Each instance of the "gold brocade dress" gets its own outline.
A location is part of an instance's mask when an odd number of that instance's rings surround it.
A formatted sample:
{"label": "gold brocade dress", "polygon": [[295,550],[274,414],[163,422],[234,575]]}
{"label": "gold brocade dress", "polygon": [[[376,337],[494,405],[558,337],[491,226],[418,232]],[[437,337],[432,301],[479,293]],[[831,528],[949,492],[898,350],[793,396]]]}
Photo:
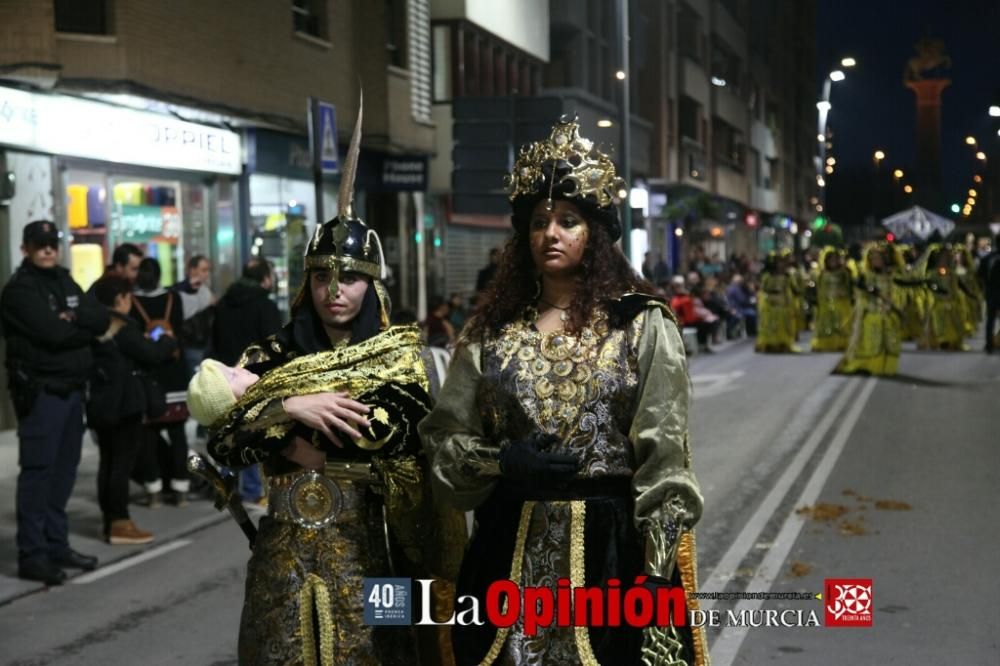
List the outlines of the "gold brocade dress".
{"label": "gold brocade dress", "polygon": [[[555,586],[558,578],[570,579],[573,586],[598,585],[616,576],[627,586],[643,566],[641,531],[647,522],[660,520],[662,505],[669,498],[679,498],[694,517],[700,515],[702,498],[692,470],[687,437],[687,417],[690,388],[683,345],[676,326],[658,305],[646,308],[622,328],[611,328],[601,314],[577,336],[562,332],[538,332],[529,320],[512,322],[483,344],[471,342],[458,349],[436,407],[419,428],[430,455],[433,480],[443,495],[459,508],[476,509],[476,530],[463,563],[458,592],[482,599],[489,582],[510,577],[522,586]],[[542,627],[536,636],[526,635],[520,618],[512,628],[455,626],[453,636],[458,664],[631,664],[637,661],[642,632]],[[539,432],[557,435],[562,444],[552,450],[576,455],[583,462],[577,480],[604,486],[604,496],[563,500],[555,489],[520,487],[500,476],[497,461],[501,445]],[[684,534],[677,568],[686,590],[695,589],[693,532]],[[686,664],[707,664],[704,636],[699,631],[686,634]]]}
{"label": "gold brocade dress", "polygon": [[759,313],[758,330],[755,346],[756,351],[778,353],[798,351],[795,345],[799,316],[797,309],[798,302],[793,292],[789,276],[777,273],[765,273],[762,277],[758,298],[758,309]]}
{"label": "gold brocade dress", "polygon": [[857,297],[854,308],[853,328],[847,350],[836,370],[841,373],[891,376],[897,374],[901,343],[901,329],[898,309],[894,301],[896,294],[896,284],[892,274],[868,271],[863,274],[861,288],[856,291]]}
{"label": "gold brocade dress", "polygon": [[817,311],[815,321],[815,332],[811,343],[813,351],[821,352],[844,351],[847,346],[851,328],[852,310],[852,287],[850,274],[846,268],[835,270],[823,270],[817,280]]}
{"label": "gold brocade dress", "polygon": [[966,333],[965,309],[963,305],[963,294],[959,278],[953,270],[942,268],[928,272],[928,304],[925,321],[924,335],[921,341],[921,346],[928,349],[959,350],[965,349],[964,340]]}
{"label": "gold brocade dress", "polygon": [[900,293],[900,308],[902,312],[902,319],[901,326],[903,341],[919,341],[923,334],[925,315],[927,304],[927,295],[923,279],[915,274],[913,268],[905,268],[896,284],[903,284]]}
{"label": "gold brocade dress", "polygon": [[[301,355],[288,328],[246,354],[257,372],[267,370],[219,424],[214,425],[208,451],[221,463],[234,468],[261,461],[269,479],[269,515],[262,518],[247,572],[246,591],[240,626],[239,661],[243,666],[298,665],[332,666],[342,664],[379,666],[453,663],[446,627],[368,626],[363,621],[365,577],[400,576],[441,580],[432,603],[438,619],[449,616],[464,537],[464,515],[433,502],[416,425],[430,409],[428,365],[415,327],[392,327],[365,341],[324,352]],[[280,402],[284,397],[343,390],[371,408],[372,428],[357,445],[346,439],[344,447],[336,447],[286,416]],[[325,475],[335,483],[337,511],[331,523],[315,526],[289,520],[287,505],[311,512],[324,502],[291,493],[304,471],[279,453],[295,434],[310,439],[328,453]],[[381,484],[337,477],[330,464],[346,463],[372,464]],[[287,508],[276,512],[279,498]]]}

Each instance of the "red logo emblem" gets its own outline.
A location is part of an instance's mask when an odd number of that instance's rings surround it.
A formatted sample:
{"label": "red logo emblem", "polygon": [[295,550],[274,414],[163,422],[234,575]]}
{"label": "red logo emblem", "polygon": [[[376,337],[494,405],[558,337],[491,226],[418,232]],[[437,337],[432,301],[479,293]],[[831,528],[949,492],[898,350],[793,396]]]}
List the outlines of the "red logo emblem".
{"label": "red logo emblem", "polygon": [[873,595],[872,590],[872,579],[825,579],[824,589],[825,599],[825,625],[829,627],[855,627],[860,626],[871,627],[873,623],[872,612]]}

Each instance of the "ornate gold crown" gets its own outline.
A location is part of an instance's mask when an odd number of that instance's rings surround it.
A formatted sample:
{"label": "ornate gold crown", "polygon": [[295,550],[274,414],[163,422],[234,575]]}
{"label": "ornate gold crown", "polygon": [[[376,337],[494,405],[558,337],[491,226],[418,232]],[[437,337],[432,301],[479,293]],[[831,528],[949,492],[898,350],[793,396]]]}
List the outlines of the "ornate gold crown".
{"label": "ornate gold crown", "polygon": [[615,167],[610,158],[595,148],[593,142],[579,136],[579,124],[575,117],[569,121],[564,117],[553,128],[549,139],[522,146],[512,172],[504,178],[509,200],[513,201],[523,195],[536,194],[545,184],[544,164],[552,162],[554,177],[555,167],[561,160],[568,166],[569,172],[559,178],[559,183],[548,182],[549,198],[555,185],[570,181],[575,187],[568,195],[575,198],[592,197],[601,208],[620,202],[619,191],[625,187],[625,181],[617,176]]}

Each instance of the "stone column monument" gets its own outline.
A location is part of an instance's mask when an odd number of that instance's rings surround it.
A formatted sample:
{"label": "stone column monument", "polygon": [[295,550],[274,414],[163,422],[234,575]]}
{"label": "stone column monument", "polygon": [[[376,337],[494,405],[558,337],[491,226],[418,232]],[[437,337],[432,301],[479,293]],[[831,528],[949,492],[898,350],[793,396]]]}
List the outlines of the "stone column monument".
{"label": "stone column monument", "polygon": [[914,202],[932,210],[940,211],[944,203],[941,188],[941,93],[952,82],[943,72],[951,66],[951,58],[946,54],[942,40],[925,37],[915,44],[916,55],[909,59],[904,75],[904,85],[913,91],[916,97],[916,113],[917,163],[914,198]]}

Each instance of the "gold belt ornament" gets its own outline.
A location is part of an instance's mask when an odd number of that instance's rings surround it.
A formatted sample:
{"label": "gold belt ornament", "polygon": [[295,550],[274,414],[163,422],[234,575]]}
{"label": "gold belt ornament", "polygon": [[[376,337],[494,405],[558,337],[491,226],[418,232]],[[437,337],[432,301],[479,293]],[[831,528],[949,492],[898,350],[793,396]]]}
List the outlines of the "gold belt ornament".
{"label": "gold belt ornament", "polygon": [[314,470],[305,470],[270,478],[269,515],[274,519],[312,529],[318,529],[331,524],[344,509],[344,492],[340,484],[361,482],[372,483],[376,480],[368,464],[329,462],[322,473]]}

